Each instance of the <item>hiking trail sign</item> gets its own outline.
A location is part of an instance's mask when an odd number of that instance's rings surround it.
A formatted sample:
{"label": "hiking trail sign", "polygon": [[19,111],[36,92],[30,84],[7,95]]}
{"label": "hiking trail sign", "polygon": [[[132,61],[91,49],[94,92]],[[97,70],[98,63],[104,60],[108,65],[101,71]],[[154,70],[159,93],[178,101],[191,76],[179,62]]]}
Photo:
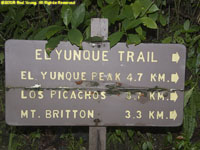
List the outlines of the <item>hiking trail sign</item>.
{"label": "hiking trail sign", "polygon": [[178,126],[182,124],[183,116],[184,82],[185,78],[185,69],[186,49],[183,45],[177,44],[151,44],[127,45],[124,43],[119,43],[110,49],[109,42],[97,43],[82,43],[83,50],[79,50],[79,48],[69,42],[61,42],[48,58],[45,50],[45,45],[47,41],[27,40],[8,40],[5,45],[6,77],[6,122],[10,125],[30,125],[93,126]]}

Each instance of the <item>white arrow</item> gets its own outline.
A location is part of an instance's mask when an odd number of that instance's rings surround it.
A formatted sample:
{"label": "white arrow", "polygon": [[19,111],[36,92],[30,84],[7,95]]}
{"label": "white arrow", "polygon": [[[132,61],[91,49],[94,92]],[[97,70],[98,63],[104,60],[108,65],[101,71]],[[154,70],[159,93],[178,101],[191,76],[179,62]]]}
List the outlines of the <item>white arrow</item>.
{"label": "white arrow", "polygon": [[173,120],[176,120],[177,116],[177,113],[175,109],[174,111],[170,111],[169,118]]}
{"label": "white arrow", "polygon": [[176,102],[176,101],[178,98],[178,94],[176,92],[176,91],[172,93],[170,93],[170,100]]}
{"label": "white arrow", "polygon": [[176,72],[175,74],[171,74],[171,82],[177,83],[179,79],[178,73]]}
{"label": "white arrow", "polygon": [[180,58],[179,53],[177,52],[175,53],[173,53],[172,56],[172,62],[174,62],[178,63]]}

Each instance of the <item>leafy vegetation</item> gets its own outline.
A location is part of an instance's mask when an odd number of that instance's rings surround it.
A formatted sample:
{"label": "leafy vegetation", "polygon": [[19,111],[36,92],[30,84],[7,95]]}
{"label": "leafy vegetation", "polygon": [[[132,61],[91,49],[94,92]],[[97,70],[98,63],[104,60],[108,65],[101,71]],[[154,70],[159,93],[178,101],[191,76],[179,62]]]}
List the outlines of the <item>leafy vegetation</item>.
{"label": "leafy vegetation", "polygon": [[[200,149],[200,89],[200,1],[196,0],[103,0],[84,0],[82,1],[77,1],[77,4],[73,6],[50,6],[46,5],[28,6],[0,6],[0,99],[0,149],[18,150],[29,149],[54,149],[52,148],[74,150],[87,148],[87,138],[82,138],[74,136],[73,132],[66,127],[49,128],[39,127],[30,128],[14,127],[7,126],[4,120],[5,112],[4,105],[5,107],[4,67],[5,63],[4,56],[4,44],[7,39],[49,40],[45,47],[49,55],[59,42],[68,40],[81,48],[82,41],[96,41],[90,37],[90,22],[91,18],[98,17],[108,18],[109,22],[109,35],[108,39],[111,43],[111,47],[120,41],[130,44],[138,44],[142,42],[171,43],[175,43],[184,44],[187,48],[186,76],[184,106],[184,121],[182,127],[176,128],[108,128],[107,149],[150,150],[162,149],[169,150],[173,149],[184,150],[196,150]],[[88,131],[83,126],[82,131]]]}

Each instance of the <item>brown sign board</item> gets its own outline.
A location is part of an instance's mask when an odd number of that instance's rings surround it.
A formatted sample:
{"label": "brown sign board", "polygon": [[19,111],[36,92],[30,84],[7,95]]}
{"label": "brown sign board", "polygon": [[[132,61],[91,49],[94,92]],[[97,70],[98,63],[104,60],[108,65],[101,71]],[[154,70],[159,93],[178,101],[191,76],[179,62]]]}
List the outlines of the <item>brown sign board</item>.
{"label": "brown sign board", "polygon": [[44,50],[46,41],[20,40],[8,40],[5,45],[6,75],[6,122],[10,125],[33,125],[94,126],[178,126],[182,124],[183,116],[183,106],[186,50],[184,46],[179,44],[151,44],[127,45],[124,43],[119,43],[110,49],[109,43],[82,43],[83,50],[79,50],[79,48],[67,42],[61,42],[49,57]]}

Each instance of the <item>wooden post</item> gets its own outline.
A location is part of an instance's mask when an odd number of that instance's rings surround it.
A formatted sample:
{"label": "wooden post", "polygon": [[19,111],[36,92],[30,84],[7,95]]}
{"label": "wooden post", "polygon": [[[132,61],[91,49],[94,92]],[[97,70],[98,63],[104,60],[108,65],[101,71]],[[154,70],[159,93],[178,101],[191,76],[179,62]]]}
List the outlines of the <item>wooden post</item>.
{"label": "wooden post", "polygon": [[106,150],[106,127],[89,127],[89,150]]}
{"label": "wooden post", "polygon": [[[89,150],[106,150],[106,127],[89,127]],[[94,18],[92,19],[91,20],[91,37],[97,36],[103,38],[103,40],[107,40],[108,38],[108,19]]]}
{"label": "wooden post", "polygon": [[108,38],[108,19],[96,18],[92,18],[91,21],[91,37],[97,36],[103,38],[103,40],[107,40]]}

